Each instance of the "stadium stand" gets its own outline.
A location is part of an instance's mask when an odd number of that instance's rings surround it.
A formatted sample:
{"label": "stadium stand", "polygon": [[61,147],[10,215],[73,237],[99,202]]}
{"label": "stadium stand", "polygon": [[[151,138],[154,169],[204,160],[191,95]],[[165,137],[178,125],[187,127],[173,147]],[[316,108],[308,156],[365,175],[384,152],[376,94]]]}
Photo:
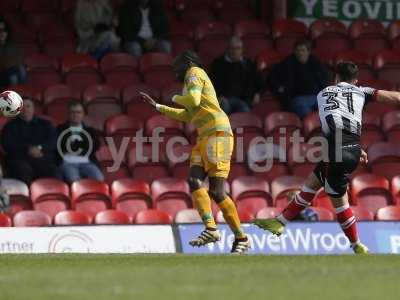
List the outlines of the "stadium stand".
{"label": "stadium stand", "polygon": [[[138,60],[125,53],[110,53],[98,61],[89,56],[76,53],[76,37],[72,24],[75,0],[30,0],[16,1],[2,0],[0,5],[11,25],[17,45],[23,50],[29,78],[28,83],[11,87],[25,98],[30,98],[35,101],[38,112],[58,124],[67,120],[67,104],[74,99],[83,102],[89,113],[88,122],[94,122],[101,136],[111,136],[118,146],[125,135],[131,137],[144,128],[144,136],[150,136],[155,127],[167,128],[163,137],[182,136],[192,144],[174,147],[173,151],[189,154],[196,136],[192,128],[164,118],[141,101],[138,92],[143,91],[169,104],[170,98],[181,89],[171,68],[173,56],[161,53],[147,53]],[[227,41],[231,34],[241,37],[245,43],[246,55],[255,59],[259,70],[266,76],[272,67],[292,51],[294,43],[306,37],[313,41],[318,56],[331,67],[339,61],[354,60],[360,66],[360,84],[385,89],[396,89],[400,83],[398,75],[400,68],[400,21],[393,21],[386,29],[379,21],[357,20],[347,27],[336,19],[319,19],[308,26],[301,22],[289,19],[267,22],[255,16],[243,1],[197,1],[171,1],[167,6],[171,32],[171,39],[174,55],[187,48],[193,48],[201,54],[206,66],[226,49]],[[188,162],[175,161],[161,153],[160,161],[147,161],[137,156],[135,144],[129,141],[127,153],[122,159],[121,165],[114,173],[106,170],[113,165],[112,155],[105,144],[96,155],[105,174],[105,183],[83,180],[69,186],[54,179],[41,179],[34,181],[30,187],[14,179],[4,179],[3,185],[11,196],[11,208],[8,217],[0,213],[0,225],[11,226],[14,216],[14,226],[50,225],[52,217],[56,225],[100,223],[135,222],[139,224],[151,223],[192,222],[200,220],[193,213],[187,187],[183,180],[188,177]],[[369,167],[359,167],[352,180],[351,199],[358,220],[372,220],[376,214],[377,219],[386,220],[393,216],[398,219],[397,206],[399,202],[400,162],[397,141],[400,136],[398,107],[391,105],[373,102],[367,104],[365,111],[362,144],[369,154]],[[239,161],[236,152],[229,180],[231,190],[243,220],[259,217],[275,216],[287,201],[287,193],[300,187],[306,174],[313,168],[309,162],[299,163],[293,160],[291,146],[288,142],[284,150],[288,157],[288,162],[275,161],[272,169],[266,172],[254,172],[248,165],[250,159],[245,150],[244,161]],[[272,137],[278,142],[280,128],[286,128],[288,139],[294,130],[300,129],[307,139],[320,134],[320,125],[317,113],[311,113],[303,120],[283,110],[280,101],[266,91],[261,102],[252,108],[252,112],[230,115],[233,129],[244,128],[243,140],[247,151],[251,139],[256,136]],[[330,220],[333,209],[325,194],[321,193],[314,200],[313,206],[320,214],[322,219]],[[107,214],[127,215],[128,219],[116,217],[107,218]],[[144,154],[151,154],[151,146],[144,145]],[[4,124],[6,120],[1,118],[0,123]]]}

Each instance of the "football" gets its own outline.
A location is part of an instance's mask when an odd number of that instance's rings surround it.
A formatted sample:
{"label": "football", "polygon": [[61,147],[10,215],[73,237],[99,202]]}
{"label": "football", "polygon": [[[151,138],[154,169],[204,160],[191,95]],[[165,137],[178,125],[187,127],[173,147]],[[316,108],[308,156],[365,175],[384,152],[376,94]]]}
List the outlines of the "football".
{"label": "football", "polygon": [[23,107],[23,100],[21,96],[17,93],[13,91],[5,91],[0,94],[0,109],[4,117],[14,117],[18,115],[21,111]]}

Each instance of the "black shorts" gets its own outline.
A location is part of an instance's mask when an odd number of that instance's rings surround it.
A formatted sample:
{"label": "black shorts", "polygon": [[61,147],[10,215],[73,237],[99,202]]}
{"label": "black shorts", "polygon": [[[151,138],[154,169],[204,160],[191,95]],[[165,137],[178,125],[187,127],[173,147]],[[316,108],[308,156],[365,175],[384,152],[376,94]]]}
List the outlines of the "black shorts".
{"label": "black shorts", "polygon": [[329,196],[337,198],[343,196],[347,190],[349,181],[349,177],[351,174],[357,167],[360,160],[361,152],[361,146],[358,144],[352,144],[348,145],[344,145],[339,148],[340,154],[335,156],[334,154],[335,148],[329,148],[329,162],[321,162],[315,167],[314,173],[320,181],[326,192]]}

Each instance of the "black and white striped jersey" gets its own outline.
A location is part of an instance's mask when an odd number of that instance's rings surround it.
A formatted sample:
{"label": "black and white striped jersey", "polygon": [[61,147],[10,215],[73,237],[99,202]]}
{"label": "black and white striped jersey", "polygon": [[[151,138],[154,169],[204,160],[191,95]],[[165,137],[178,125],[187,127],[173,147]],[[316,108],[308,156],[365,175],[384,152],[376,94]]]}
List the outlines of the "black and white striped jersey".
{"label": "black and white striped jersey", "polygon": [[338,130],[342,131],[344,137],[347,137],[347,142],[351,142],[352,138],[354,143],[359,141],[361,133],[362,116],[362,112],[365,102],[369,100],[368,98],[373,96],[375,92],[375,89],[368,87],[359,87],[345,82],[341,82],[336,85],[325,88],[318,95],[318,101],[319,115],[323,132],[325,136],[330,136]]}

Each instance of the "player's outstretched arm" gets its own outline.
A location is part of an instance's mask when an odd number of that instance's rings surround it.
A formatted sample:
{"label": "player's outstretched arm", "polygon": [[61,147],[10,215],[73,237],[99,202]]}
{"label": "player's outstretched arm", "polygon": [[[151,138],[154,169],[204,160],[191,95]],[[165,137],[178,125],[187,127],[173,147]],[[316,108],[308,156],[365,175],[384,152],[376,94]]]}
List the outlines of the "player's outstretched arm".
{"label": "player's outstretched arm", "polygon": [[171,107],[164,105],[159,104],[158,102],[149,95],[143,92],[139,92],[143,100],[150,105],[155,109],[161,113],[171,118],[180,121],[187,122],[191,121],[188,113],[185,109],[180,109]]}
{"label": "player's outstretched arm", "polygon": [[396,91],[378,90],[375,92],[377,93],[376,96],[377,101],[382,102],[397,104],[400,104],[400,93]]}

